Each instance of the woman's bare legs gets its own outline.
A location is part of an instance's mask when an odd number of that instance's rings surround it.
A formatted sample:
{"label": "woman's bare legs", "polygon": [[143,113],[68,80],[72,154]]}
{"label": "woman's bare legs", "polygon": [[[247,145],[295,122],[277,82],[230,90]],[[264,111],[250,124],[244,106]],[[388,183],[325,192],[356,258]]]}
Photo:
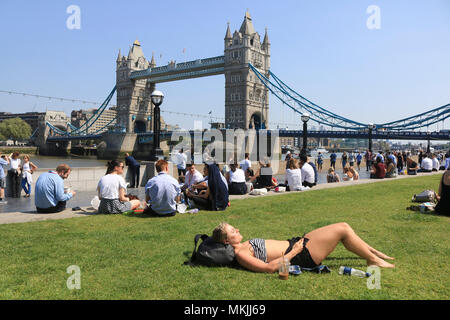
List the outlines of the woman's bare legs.
{"label": "woman's bare legs", "polygon": [[319,228],[306,234],[305,237],[310,239],[306,246],[310,252],[312,259],[317,263],[319,263],[325,259],[335,248],[339,242],[342,242],[346,249],[365,259],[366,259],[368,265],[373,265],[390,268],[396,267],[382,259],[393,259],[371,247],[360,238],[347,223],[338,223],[335,224]]}

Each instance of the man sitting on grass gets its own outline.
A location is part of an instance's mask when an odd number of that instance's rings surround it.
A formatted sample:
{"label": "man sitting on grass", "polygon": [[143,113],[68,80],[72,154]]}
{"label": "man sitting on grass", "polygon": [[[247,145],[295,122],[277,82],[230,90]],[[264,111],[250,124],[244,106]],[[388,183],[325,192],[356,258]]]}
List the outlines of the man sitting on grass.
{"label": "man sitting on grass", "polygon": [[51,171],[41,174],[36,182],[35,201],[36,208],[38,213],[56,213],[65,210],[67,201],[73,197],[77,193],[74,191],[64,193],[64,179],[66,179],[70,176],[71,168],[66,164],[61,164],[56,169],[56,171],[51,170]]}
{"label": "man sitting on grass", "polygon": [[168,166],[168,162],[165,160],[158,160],[155,165],[158,175],[150,179],[145,186],[146,201],[149,205],[144,211],[144,213],[159,217],[165,217],[174,216],[176,213],[176,202],[180,200],[181,189],[177,180],[168,174],[169,171]]}

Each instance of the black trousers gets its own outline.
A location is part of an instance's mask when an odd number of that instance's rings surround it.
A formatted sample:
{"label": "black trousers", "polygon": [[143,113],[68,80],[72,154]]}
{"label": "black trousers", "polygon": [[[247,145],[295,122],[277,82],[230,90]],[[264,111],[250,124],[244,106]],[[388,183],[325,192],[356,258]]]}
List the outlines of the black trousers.
{"label": "black trousers", "polygon": [[56,206],[51,207],[47,208],[36,208],[38,213],[57,213],[65,210],[66,208],[66,201],[59,201]]}
{"label": "black trousers", "polygon": [[10,169],[9,171],[8,169],[7,180],[7,185],[9,189],[10,187],[9,195],[14,198],[20,198],[21,188],[21,175],[14,169]]}
{"label": "black trousers", "polygon": [[133,188],[138,188],[139,186],[140,170],[140,166],[129,166],[129,169],[131,173],[130,183],[130,187]]}

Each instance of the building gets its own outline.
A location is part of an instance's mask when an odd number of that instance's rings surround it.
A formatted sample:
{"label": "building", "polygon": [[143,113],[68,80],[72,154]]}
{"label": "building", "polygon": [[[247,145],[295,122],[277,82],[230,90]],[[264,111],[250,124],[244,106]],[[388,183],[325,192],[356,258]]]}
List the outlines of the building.
{"label": "building", "polygon": [[226,128],[238,128],[245,129],[268,128],[269,118],[268,120],[269,97],[268,90],[261,82],[248,65],[249,62],[256,67],[262,73],[269,78],[270,60],[270,44],[266,28],[264,39],[262,43],[259,34],[255,31],[250,14],[246,12],[243,22],[238,32],[237,29],[232,35],[228,24],[224,41],[225,73],[225,124]]}
{"label": "building", "polygon": [[[105,109],[97,118],[95,116],[97,109],[94,108],[86,110],[73,110],[71,113],[71,125],[77,128],[82,127],[89,119],[93,119],[83,128],[89,127],[88,128],[86,133],[100,133],[104,131],[109,127],[115,126],[117,121],[117,112],[116,107],[112,107],[109,109]],[[90,126],[88,125],[93,124]]]}

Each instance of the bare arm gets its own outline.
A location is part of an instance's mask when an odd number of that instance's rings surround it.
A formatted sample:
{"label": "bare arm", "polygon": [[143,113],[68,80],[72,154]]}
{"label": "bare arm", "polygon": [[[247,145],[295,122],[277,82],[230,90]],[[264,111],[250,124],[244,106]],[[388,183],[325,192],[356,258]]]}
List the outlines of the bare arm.
{"label": "bare arm", "polygon": [[125,189],[123,188],[119,188],[119,200],[122,202],[129,202],[130,200],[129,198],[125,196]]}

